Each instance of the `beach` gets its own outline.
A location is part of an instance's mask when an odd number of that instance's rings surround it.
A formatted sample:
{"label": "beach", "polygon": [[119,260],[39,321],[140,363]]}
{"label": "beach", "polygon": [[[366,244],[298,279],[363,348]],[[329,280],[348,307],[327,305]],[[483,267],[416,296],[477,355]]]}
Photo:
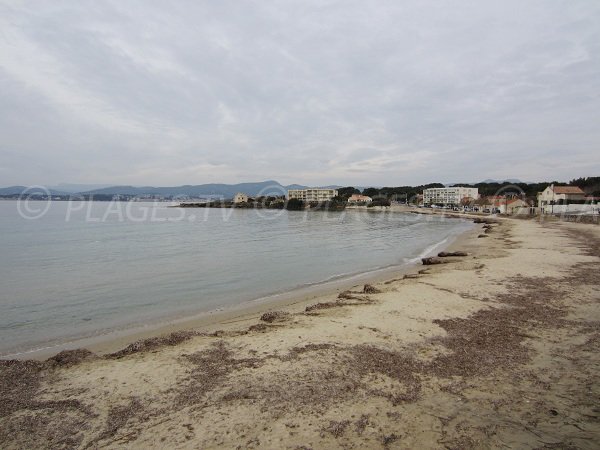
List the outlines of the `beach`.
{"label": "beach", "polygon": [[[25,221],[18,215],[17,203],[0,205],[0,284],[3,288],[0,304],[0,359],[45,359],[62,350],[116,343],[120,345],[160,332],[167,332],[187,327],[206,326],[261,309],[264,303],[283,304],[328,293],[376,278],[391,276],[400,268],[441,249],[474,224],[467,221],[414,214],[371,213],[362,211],[336,212],[312,211],[300,212],[230,209],[224,217],[221,210],[209,209],[201,213],[191,208],[179,210],[145,202],[115,203],[124,216],[106,214],[111,210],[105,202],[87,202],[90,213],[71,214],[68,202],[55,202],[41,220]],[[137,220],[148,215],[147,223]]]}
{"label": "beach", "polygon": [[410,271],[361,280],[360,284],[279,303],[262,303],[253,310],[203,323],[181,323],[143,335],[134,343],[123,340],[58,354],[46,360],[1,362],[0,447],[5,448],[366,448],[597,448],[600,441],[600,386],[597,375],[600,364],[600,295],[597,290],[600,279],[600,227],[586,224],[513,219],[492,219],[456,240],[447,251],[467,254],[438,258],[439,264],[413,266]]}

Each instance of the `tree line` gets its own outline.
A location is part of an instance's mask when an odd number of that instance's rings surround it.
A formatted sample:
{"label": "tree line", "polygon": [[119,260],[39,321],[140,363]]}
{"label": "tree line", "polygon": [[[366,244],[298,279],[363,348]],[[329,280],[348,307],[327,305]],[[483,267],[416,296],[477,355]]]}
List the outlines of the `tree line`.
{"label": "tree line", "polygon": [[[568,183],[561,183],[557,181],[534,183],[491,182],[469,183],[455,183],[454,186],[460,186],[478,188],[480,196],[488,196],[504,194],[510,194],[523,195],[528,198],[533,199],[537,197],[538,192],[542,192],[547,187],[552,184],[561,185],[565,184],[580,187],[587,195],[600,196],[600,177],[584,177],[572,180]],[[352,194],[360,194],[368,196],[376,200],[390,200],[404,202],[413,202],[417,195],[422,194],[424,189],[433,188],[442,188],[446,186],[441,183],[432,183],[423,185],[374,188],[372,187],[366,188],[361,191],[354,187],[346,187],[338,189],[338,199],[345,202]]]}

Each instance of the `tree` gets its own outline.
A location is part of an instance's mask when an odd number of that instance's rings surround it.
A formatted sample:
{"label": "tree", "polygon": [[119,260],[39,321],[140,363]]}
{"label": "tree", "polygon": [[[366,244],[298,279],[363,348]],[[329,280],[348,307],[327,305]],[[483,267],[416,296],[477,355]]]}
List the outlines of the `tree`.
{"label": "tree", "polygon": [[286,207],[287,210],[302,210],[304,207],[304,202],[301,200],[294,198],[288,200]]}
{"label": "tree", "polygon": [[353,187],[346,187],[342,188],[338,188],[338,197],[348,199],[351,195],[356,194],[360,194],[359,190]]}
{"label": "tree", "polygon": [[380,190],[376,188],[367,188],[363,190],[362,195],[368,196],[372,198],[373,198],[379,195],[379,192]]}

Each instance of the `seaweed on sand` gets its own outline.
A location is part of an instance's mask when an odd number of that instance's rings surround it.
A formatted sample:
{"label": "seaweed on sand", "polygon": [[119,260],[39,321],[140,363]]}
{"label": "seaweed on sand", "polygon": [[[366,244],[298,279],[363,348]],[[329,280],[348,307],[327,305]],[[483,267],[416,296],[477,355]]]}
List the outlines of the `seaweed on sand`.
{"label": "seaweed on sand", "polygon": [[331,420],[328,426],[322,429],[322,432],[327,432],[331,434],[336,438],[340,437],[343,435],[350,424],[350,420],[335,421]]}
{"label": "seaweed on sand", "polygon": [[40,385],[53,367],[53,363],[34,361],[22,361],[10,360],[0,362],[0,418],[2,422],[0,429],[0,447],[16,442],[25,447],[48,446],[56,448],[69,448],[76,447],[83,438],[82,432],[91,413],[88,407],[84,405],[78,400],[73,399],[55,400],[43,400],[39,398]]}
{"label": "seaweed on sand", "polygon": [[192,369],[187,384],[182,388],[178,397],[178,403],[186,405],[198,404],[204,400],[206,394],[226,382],[227,378],[232,372],[245,368],[255,368],[260,366],[262,360],[258,358],[242,358],[238,359],[234,358],[234,354],[222,340],[213,344],[210,348],[185,356],[185,359],[192,364]]}
{"label": "seaweed on sand", "polygon": [[518,277],[513,280],[513,288],[510,293],[500,295],[496,298],[506,306],[495,308],[491,308],[478,311],[466,318],[457,318],[433,321],[447,332],[447,336],[435,339],[454,353],[439,356],[432,361],[429,368],[434,375],[445,377],[482,375],[497,367],[508,368],[528,360],[530,350],[521,344],[527,336],[524,332],[527,328],[546,327],[560,327],[566,324],[564,317],[567,313],[553,304],[553,300],[560,298],[562,294],[549,287],[549,280]]}
{"label": "seaweed on sand", "polygon": [[68,367],[76,365],[84,361],[96,359],[97,357],[94,353],[86,349],[76,349],[72,350],[65,350],[46,360],[47,364],[56,367]]}
{"label": "seaweed on sand", "polygon": [[288,313],[284,311],[270,311],[261,315],[260,320],[265,321],[263,322],[271,323],[277,321],[282,321],[286,320],[289,316],[289,313]]}
{"label": "seaweed on sand", "polygon": [[368,345],[358,345],[351,348],[350,352],[353,359],[353,365],[358,373],[362,376],[369,374],[377,373],[382,374],[394,380],[401,382],[404,389],[403,391],[383,392],[376,390],[370,393],[386,397],[395,405],[403,403],[416,401],[419,397],[421,390],[421,384],[418,374],[423,371],[423,364],[410,355],[404,353],[391,351]]}
{"label": "seaweed on sand", "polygon": [[363,288],[363,293],[368,294],[377,294],[382,292],[382,291],[369,284],[365,284]]}
{"label": "seaweed on sand", "polygon": [[317,310],[328,309],[337,307],[344,306],[344,302],[322,302],[311,305],[310,305],[305,308],[305,312],[311,312]]}
{"label": "seaweed on sand", "polygon": [[36,398],[41,378],[43,374],[44,363],[35,361],[0,360],[0,397],[3,399],[0,402],[0,417],[4,417],[9,415],[18,410],[29,409],[36,402]]}
{"label": "seaweed on sand", "polygon": [[186,341],[201,334],[197,332],[187,330],[189,331],[176,331],[166,336],[154,337],[134,342],[123,349],[108,355],[109,358],[121,358],[127,355],[155,350],[164,346],[174,346]]}
{"label": "seaweed on sand", "polygon": [[369,422],[369,415],[363,413],[359,419],[355,421],[355,427],[356,433],[361,436]]}
{"label": "seaweed on sand", "polygon": [[338,294],[338,299],[347,300],[359,299],[357,298],[351,291],[347,290]]}

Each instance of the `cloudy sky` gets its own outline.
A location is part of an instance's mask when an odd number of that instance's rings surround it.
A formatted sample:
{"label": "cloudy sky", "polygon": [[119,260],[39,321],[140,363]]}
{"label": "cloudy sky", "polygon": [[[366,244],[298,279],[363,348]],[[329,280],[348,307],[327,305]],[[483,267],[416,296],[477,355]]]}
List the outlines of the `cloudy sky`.
{"label": "cloudy sky", "polygon": [[600,0],[427,1],[423,0],[312,0],[82,1],[32,1],[0,0],[0,185],[24,184],[89,183],[171,185],[275,179],[283,183],[363,185],[394,185],[512,178],[533,181],[600,175]]}

